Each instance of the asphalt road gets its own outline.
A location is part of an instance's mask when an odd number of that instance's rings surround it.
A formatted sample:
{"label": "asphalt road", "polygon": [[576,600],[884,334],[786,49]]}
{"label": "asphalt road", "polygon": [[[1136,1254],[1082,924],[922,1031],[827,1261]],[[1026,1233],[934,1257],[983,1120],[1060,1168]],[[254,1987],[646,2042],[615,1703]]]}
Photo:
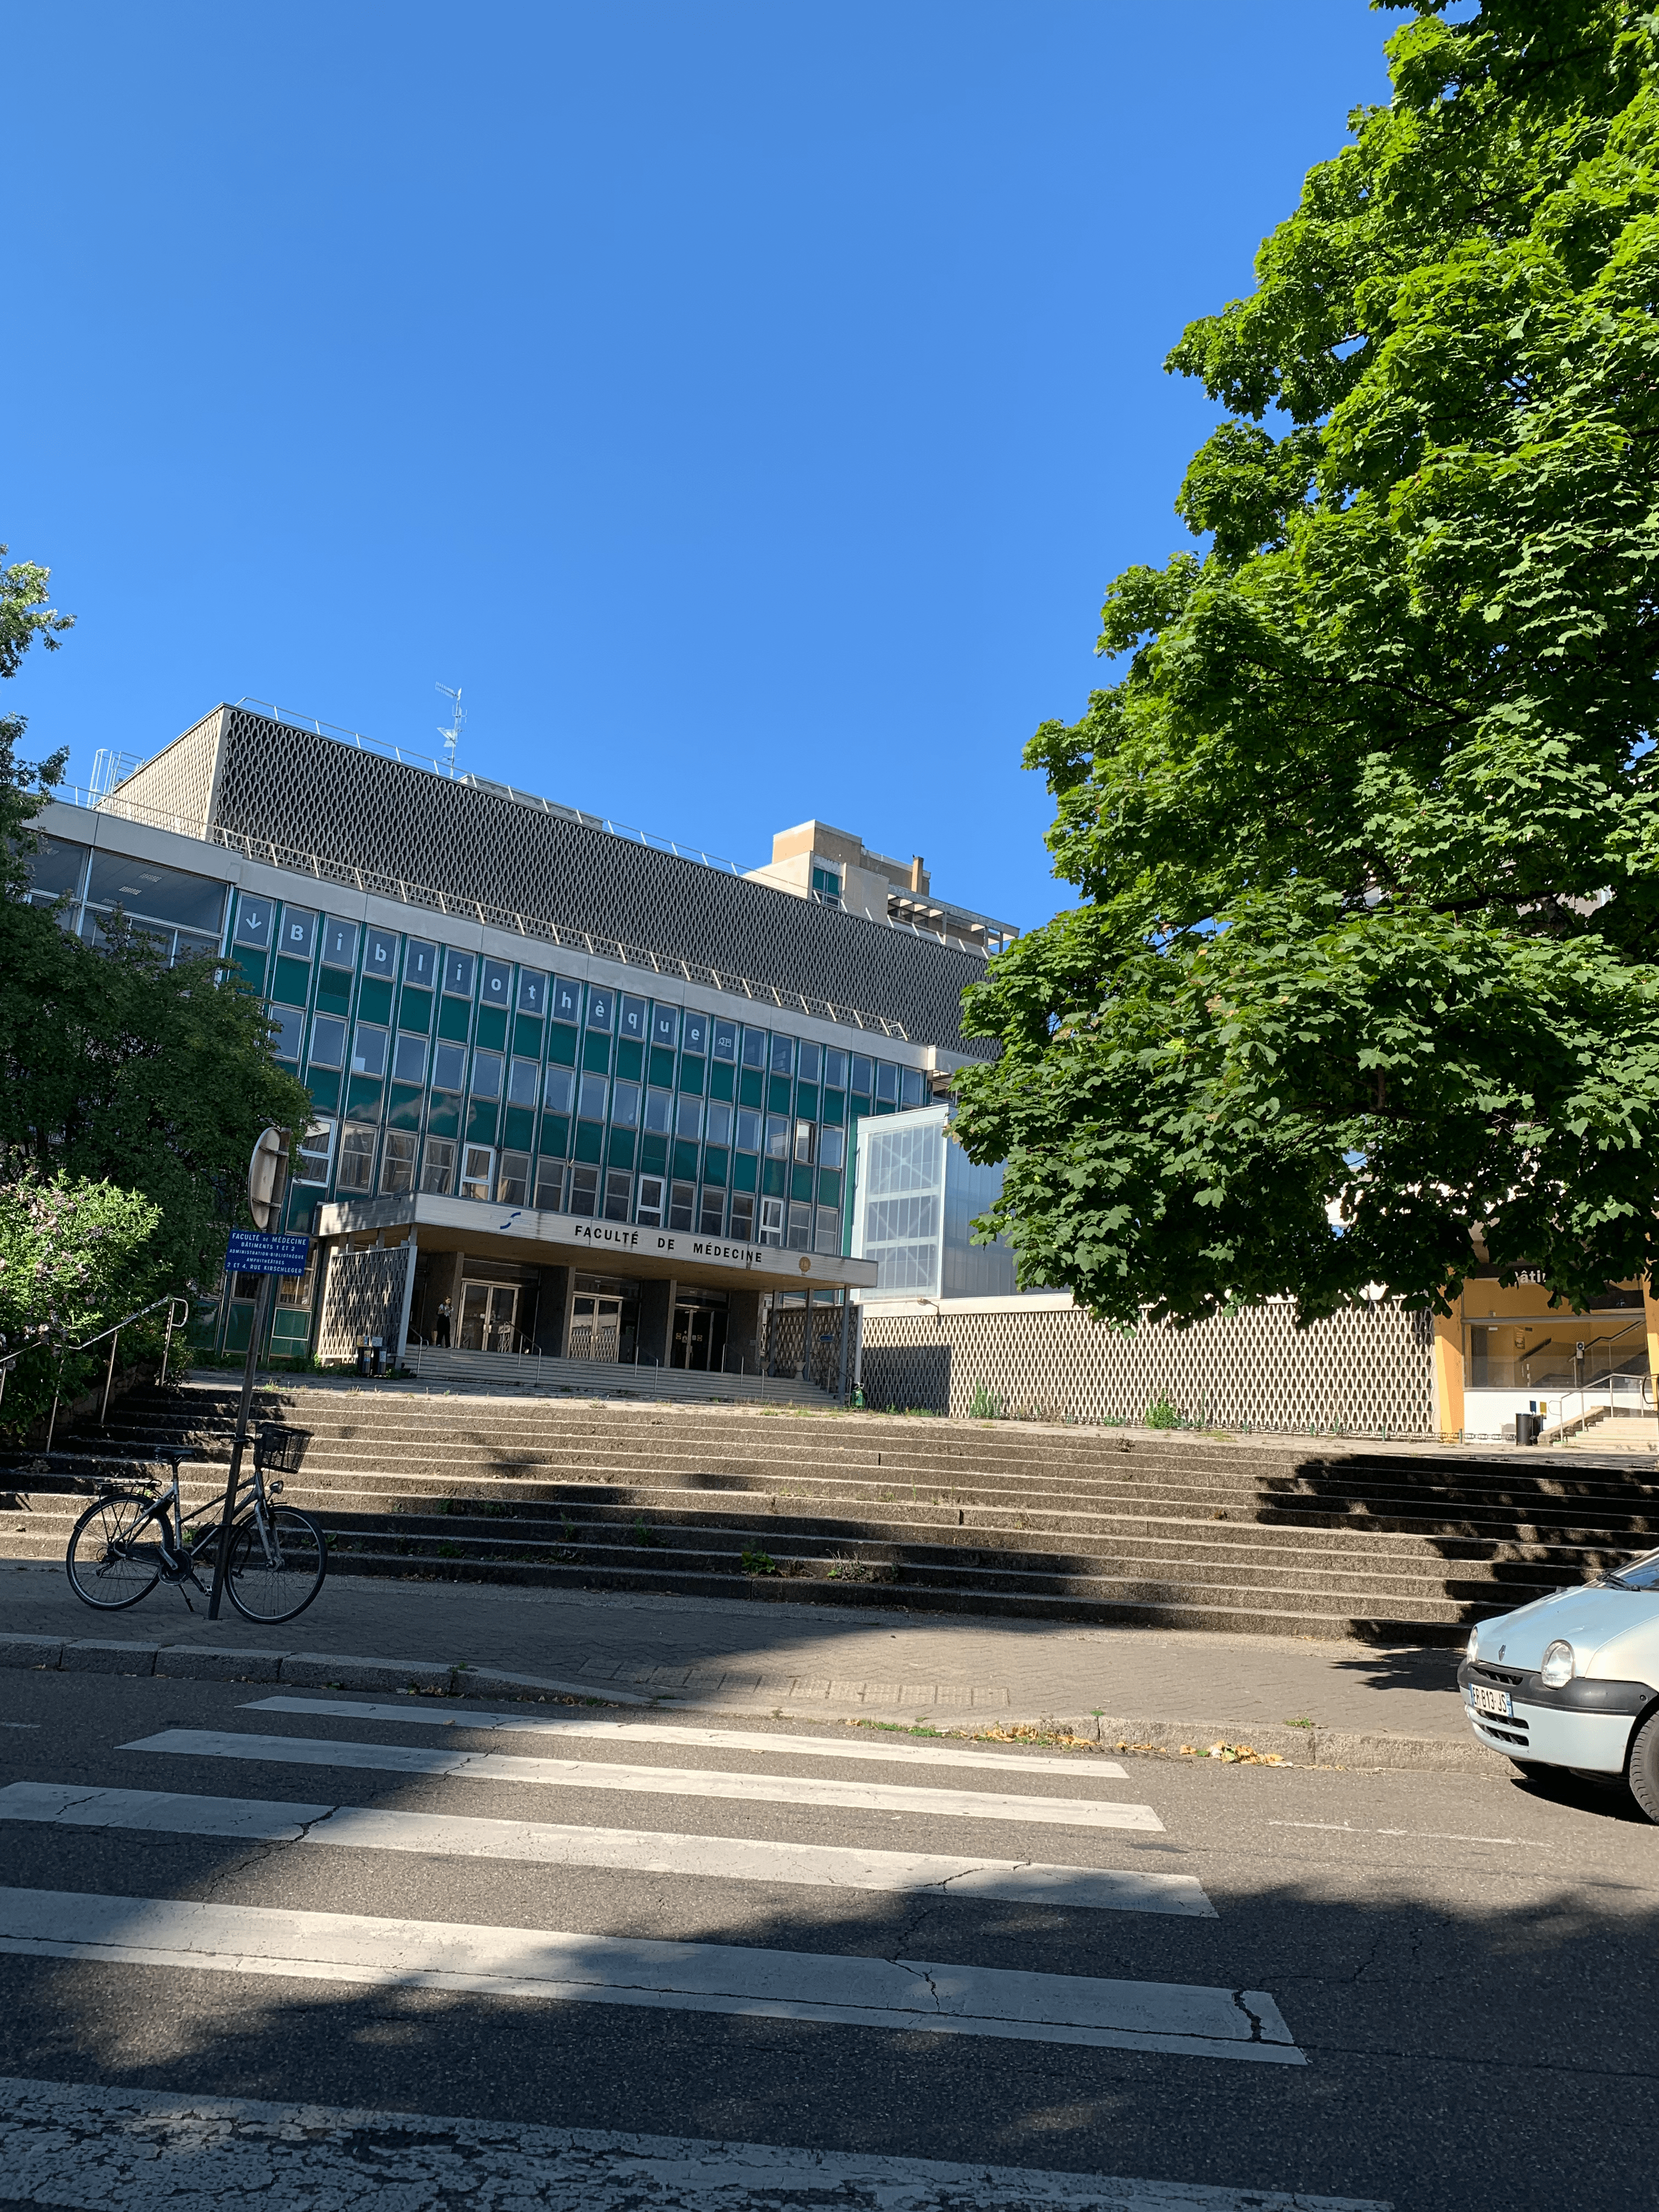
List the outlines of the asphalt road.
{"label": "asphalt road", "polygon": [[516,1726],[472,1725],[458,1702],[272,1694],[268,1686],[9,1673],[0,1743],[0,2203],[158,2205],[235,2199],[307,2205],[454,2201],[615,2206],[1215,2207],[1353,2199],[1418,2212],[1650,2205],[1659,2033],[1659,1835],[1611,1791],[1455,1776],[1291,1770],[956,1746],[846,1726],[617,1715],[554,1704],[498,1707]]}

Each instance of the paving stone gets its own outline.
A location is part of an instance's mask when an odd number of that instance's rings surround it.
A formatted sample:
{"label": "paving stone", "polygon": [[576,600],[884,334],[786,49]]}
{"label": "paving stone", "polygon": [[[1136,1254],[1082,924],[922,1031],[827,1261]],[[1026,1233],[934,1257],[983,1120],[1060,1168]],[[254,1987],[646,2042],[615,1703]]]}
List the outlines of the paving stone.
{"label": "paving stone", "polygon": [[0,1636],[0,1668],[26,1668],[56,1669],[59,1666],[64,1642],[61,1638],[21,1636]]}

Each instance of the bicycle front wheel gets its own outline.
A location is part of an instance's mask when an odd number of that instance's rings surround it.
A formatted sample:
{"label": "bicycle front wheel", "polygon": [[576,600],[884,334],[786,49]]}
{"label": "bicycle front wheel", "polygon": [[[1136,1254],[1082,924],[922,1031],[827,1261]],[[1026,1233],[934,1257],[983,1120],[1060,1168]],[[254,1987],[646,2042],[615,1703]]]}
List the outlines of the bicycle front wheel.
{"label": "bicycle front wheel", "polygon": [[[153,1500],[135,1492],[114,1492],[100,1499],[79,1518],[69,1539],[65,1564],[68,1578],[77,1597],[97,1610],[120,1610],[139,1602],[159,1582],[160,1526],[149,1517]],[[135,1532],[149,1519],[149,1541],[136,1542]]]}
{"label": "bicycle front wheel", "polygon": [[291,1508],[277,1506],[249,1515],[232,1529],[225,1584],[235,1608],[247,1620],[273,1625],[295,1618],[314,1599],[325,1577],[326,1553],[319,1528],[309,1516]]}

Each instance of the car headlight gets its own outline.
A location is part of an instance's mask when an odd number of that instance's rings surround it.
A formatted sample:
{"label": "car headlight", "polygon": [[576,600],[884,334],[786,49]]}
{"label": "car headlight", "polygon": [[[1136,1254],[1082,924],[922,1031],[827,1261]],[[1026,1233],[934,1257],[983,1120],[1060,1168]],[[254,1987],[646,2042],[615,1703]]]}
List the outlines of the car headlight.
{"label": "car headlight", "polygon": [[1540,1670],[1540,1680],[1546,1687],[1556,1688],[1564,1686],[1574,1678],[1575,1657],[1571,1645],[1565,1641],[1558,1640],[1550,1644],[1544,1655]]}
{"label": "car headlight", "polygon": [[1472,1662],[1478,1657],[1479,1638],[1478,1628],[1471,1628],[1466,1650],[1466,1659]]}

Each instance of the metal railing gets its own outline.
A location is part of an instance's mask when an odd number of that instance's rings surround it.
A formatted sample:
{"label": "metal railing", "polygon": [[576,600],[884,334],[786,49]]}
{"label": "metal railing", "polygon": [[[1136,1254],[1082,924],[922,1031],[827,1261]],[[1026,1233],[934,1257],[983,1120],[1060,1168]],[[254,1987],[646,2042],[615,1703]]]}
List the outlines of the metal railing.
{"label": "metal railing", "polygon": [[560,948],[707,988],[749,1002],[825,1019],[836,1025],[908,1042],[909,1032],[899,1019],[805,994],[789,991],[703,963],[668,955],[489,902],[453,895],[405,878],[363,868],[251,834],[210,826],[116,797],[97,800],[76,789],[53,791],[53,800],[177,831],[270,867],[494,927]]}
{"label": "metal railing", "polygon": [[[173,1333],[188,1321],[191,1304],[187,1297],[172,1293],[131,1314],[80,1344],[58,1346],[58,1372],[49,1419],[45,1450],[49,1455],[54,1437],[56,1416],[60,1399],[64,1369],[70,1358],[87,1351],[107,1338],[110,1343],[99,1418],[99,1426],[106,1425],[119,1334],[124,1329],[166,1307],[167,1314],[159,1383],[165,1384]],[[3,1391],[3,1378],[24,1352],[39,1346],[27,1346],[0,1364],[0,1392]]]}
{"label": "metal railing", "polygon": [[1656,1406],[1653,1380],[1650,1375],[1614,1370],[1577,1386],[1553,1390],[1550,1394],[1560,1408],[1559,1414],[1540,1433],[1540,1443],[1582,1433],[1601,1420],[1620,1413],[1636,1417],[1655,1417],[1659,1412]]}

